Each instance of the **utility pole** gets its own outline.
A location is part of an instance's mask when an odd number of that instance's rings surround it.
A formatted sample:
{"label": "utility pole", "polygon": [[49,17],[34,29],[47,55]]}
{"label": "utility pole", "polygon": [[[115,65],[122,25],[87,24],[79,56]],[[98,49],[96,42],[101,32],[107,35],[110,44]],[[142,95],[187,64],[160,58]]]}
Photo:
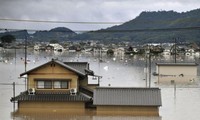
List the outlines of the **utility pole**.
{"label": "utility pole", "polygon": [[174,59],[175,61],[174,62],[176,63],[176,53],[177,55],[176,50],[176,37],[174,40],[175,43],[174,44],[175,51],[174,52]]}
{"label": "utility pole", "polygon": [[[15,96],[15,82],[13,82],[13,99]],[[15,102],[14,100],[13,107],[13,111],[15,111]]]}
{"label": "utility pole", "polygon": [[25,73],[27,70],[26,71],[27,68],[27,35],[25,33]]}
{"label": "utility pole", "polygon": [[145,65],[145,82],[146,88],[148,86],[147,79],[148,79],[148,75],[147,70],[148,72],[147,67],[148,69],[148,63],[147,65],[148,61],[148,57],[147,52],[146,50],[145,57],[146,60]]}
{"label": "utility pole", "polygon": [[149,52],[149,89],[151,86],[151,52]]}
{"label": "utility pole", "polygon": [[146,81],[145,82],[146,87],[149,87],[150,89],[151,85],[151,51],[149,46],[148,45],[145,53],[145,57],[146,61],[145,66],[146,69],[145,70],[146,73],[145,78]]}
{"label": "utility pole", "polygon": [[[24,62],[25,66],[25,73],[27,70],[27,36],[25,32],[25,58]],[[25,90],[27,90],[27,78],[25,78]]]}

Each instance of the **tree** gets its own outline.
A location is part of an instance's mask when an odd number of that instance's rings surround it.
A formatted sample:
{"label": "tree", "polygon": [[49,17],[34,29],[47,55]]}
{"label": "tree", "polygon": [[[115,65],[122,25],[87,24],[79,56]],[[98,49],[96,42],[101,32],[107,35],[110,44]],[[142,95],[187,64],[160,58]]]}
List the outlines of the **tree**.
{"label": "tree", "polygon": [[5,35],[1,37],[1,42],[4,43],[11,43],[15,41],[16,41],[16,40],[15,36],[8,34],[9,35]]}
{"label": "tree", "polygon": [[58,40],[50,40],[50,43],[54,43],[52,44],[57,43],[58,43]]}

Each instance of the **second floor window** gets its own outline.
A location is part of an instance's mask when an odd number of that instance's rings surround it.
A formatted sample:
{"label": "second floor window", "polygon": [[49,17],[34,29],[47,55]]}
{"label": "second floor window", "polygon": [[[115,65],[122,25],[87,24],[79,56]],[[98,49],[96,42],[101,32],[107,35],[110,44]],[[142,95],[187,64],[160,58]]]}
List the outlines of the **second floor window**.
{"label": "second floor window", "polygon": [[69,80],[38,80],[36,81],[37,85],[37,88],[40,89],[68,89],[69,84]]}
{"label": "second floor window", "polygon": [[54,81],[54,88],[59,89],[68,89],[68,81]]}
{"label": "second floor window", "polygon": [[37,88],[42,89],[51,89],[52,87],[52,81],[38,81],[37,84]]}

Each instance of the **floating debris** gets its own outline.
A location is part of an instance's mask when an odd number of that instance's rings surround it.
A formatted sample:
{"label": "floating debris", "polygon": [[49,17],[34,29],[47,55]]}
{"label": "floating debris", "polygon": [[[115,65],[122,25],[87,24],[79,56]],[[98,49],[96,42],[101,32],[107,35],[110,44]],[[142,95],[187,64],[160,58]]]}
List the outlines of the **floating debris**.
{"label": "floating debris", "polygon": [[108,71],[109,67],[107,65],[106,67],[105,65],[104,70]]}

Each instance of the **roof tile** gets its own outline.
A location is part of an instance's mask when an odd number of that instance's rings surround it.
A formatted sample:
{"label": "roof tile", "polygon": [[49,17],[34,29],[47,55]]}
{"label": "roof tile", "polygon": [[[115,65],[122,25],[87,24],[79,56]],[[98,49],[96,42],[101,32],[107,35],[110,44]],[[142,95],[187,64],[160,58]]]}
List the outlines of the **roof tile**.
{"label": "roof tile", "polygon": [[18,101],[84,101],[82,102],[90,101],[91,99],[91,98],[87,96],[82,93],[77,93],[76,95],[64,94],[42,94],[28,95],[27,92],[25,92],[15,97],[11,98],[11,102]]}
{"label": "roof tile", "polygon": [[112,87],[106,88],[99,88],[101,87],[94,89],[94,99],[93,103],[96,105],[124,105],[141,106],[161,106],[161,93],[159,88],[110,88]]}

